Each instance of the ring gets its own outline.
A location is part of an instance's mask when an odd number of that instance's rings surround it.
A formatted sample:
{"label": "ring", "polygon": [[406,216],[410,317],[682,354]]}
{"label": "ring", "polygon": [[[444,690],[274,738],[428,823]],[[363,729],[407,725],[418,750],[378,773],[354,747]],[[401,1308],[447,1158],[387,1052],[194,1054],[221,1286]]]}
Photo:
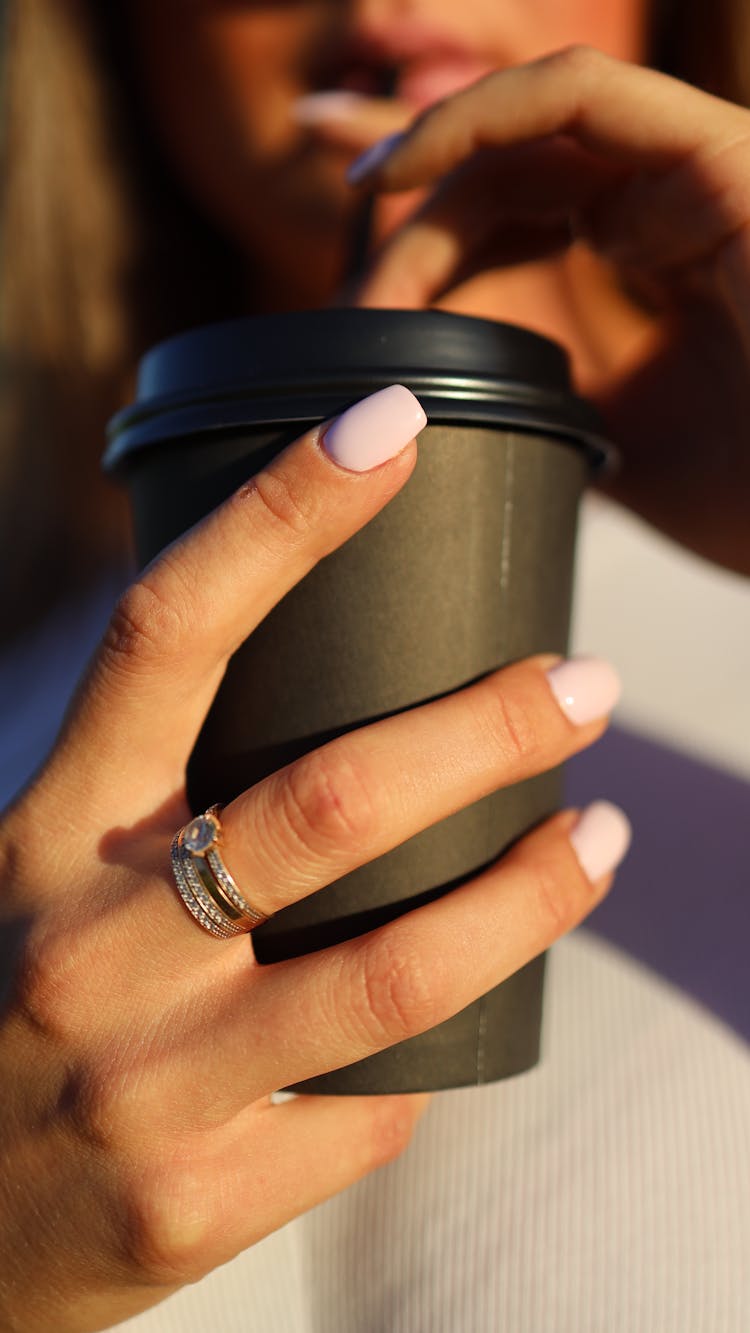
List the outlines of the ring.
{"label": "ring", "polygon": [[221,807],[216,804],[181,828],[174,836],[171,847],[171,863],[177,889],[184,904],[201,927],[216,937],[225,939],[251,931],[268,919],[247,901],[223,862],[220,849],[223,831],[219,815]]}

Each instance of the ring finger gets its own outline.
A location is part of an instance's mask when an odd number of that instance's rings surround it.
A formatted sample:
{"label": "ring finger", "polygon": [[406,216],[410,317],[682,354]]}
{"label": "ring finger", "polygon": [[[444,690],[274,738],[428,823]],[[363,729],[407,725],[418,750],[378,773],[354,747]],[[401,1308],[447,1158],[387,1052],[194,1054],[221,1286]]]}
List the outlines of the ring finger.
{"label": "ring finger", "polygon": [[[222,813],[222,861],[246,900],[261,916],[268,917],[400,845],[414,835],[498,789],[550,769],[598,738],[619,695],[619,680],[612,666],[597,658],[583,658],[566,662],[544,654],[502,669],[455,693],[345,734],[264,779],[229,804]],[[166,894],[161,879],[150,884],[149,919],[163,927],[155,932],[154,946],[164,955],[160,967],[189,963],[189,949],[200,969],[206,961],[214,969],[216,947],[231,948],[194,925],[174,893]]]}
{"label": "ring finger", "polygon": [[[551,657],[538,657],[495,672],[462,691],[343,736],[266,779],[227,807],[223,815],[225,863],[251,904],[268,916],[395,846],[417,832],[500,787],[550,767],[597,738],[620,686],[610,665],[594,658],[563,662]],[[196,926],[161,878],[150,883],[151,917],[162,922],[150,941],[149,966],[157,976],[177,975],[190,955],[201,973],[202,1023],[211,1027],[236,988],[263,987],[277,968],[255,969],[247,941],[217,942]]]}
{"label": "ring finger", "polygon": [[[397,846],[424,829],[501,788],[549,769],[599,737],[621,688],[611,665],[595,657],[567,661],[549,655],[532,658],[492,673],[464,689],[344,735],[269,776],[228,805],[222,813],[224,863],[248,903],[263,916],[270,916]],[[109,932],[127,966],[128,984],[134,988],[140,980],[150,991],[158,978],[183,978],[191,988],[196,974],[225,979],[235,966],[244,974],[253,957],[247,940],[217,941],[192,920],[176,891],[163,834],[153,836],[142,850],[143,868],[160,858],[164,874],[147,873],[123,895],[117,887],[99,928]],[[142,948],[142,933],[123,929],[123,913],[131,927],[134,920],[149,923],[148,950]]]}
{"label": "ring finger", "polygon": [[[270,916],[400,845],[414,835],[498,789],[550,769],[598,738],[619,695],[619,680],[612,666],[597,658],[583,658],[565,662],[547,654],[493,672],[464,689],[341,736],[264,779],[228,805],[222,813],[222,861],[247,901],[262,917]],[[200,969],[206,961],[214,969],[216,947],[232,947],[214,940],[192,922],[175,893],[165,894],[163,880],[154,880],[146,891],[152,900],[147,913],[156,927],[153,946],[162,956],[160,968],[189,963],[189,949]]]}

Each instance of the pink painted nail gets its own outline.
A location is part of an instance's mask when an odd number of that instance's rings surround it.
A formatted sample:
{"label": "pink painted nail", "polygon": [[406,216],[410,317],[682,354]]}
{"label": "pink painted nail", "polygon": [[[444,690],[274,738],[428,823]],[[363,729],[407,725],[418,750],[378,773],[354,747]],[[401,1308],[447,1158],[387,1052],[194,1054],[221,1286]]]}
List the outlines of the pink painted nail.
{"label": "pink painted nail", "polygon": [[571,833],[570,840],[583,871],[591,882],[595,883],[618,866],[628,850],[632,836],[632,829],[629,820],[620,808],[608,801],[596,801],[585,809]]}
{"label": "pink painted nail", "polygon": [[392,385],[369,396],[354,405],[328,425],[322,439],[323,446],[333,461],[343,468],[356,472],[364,472],[374,468],[397,455],[426,425],[427,417],[417,398],[404,385]]}
{"label": "pink painted nail", "polygon": [[549,684],[562,710],[574,724],[581,725],[608,715],[616,704],[621,694],[621,682],[613,666],[606,660],[594,657],[579,657],[562,662],[547,672]]}
{"label": "pink painted nail", "polygon": [[361,94],[346,90],[331,90],[306,95],[297,99],[290,108],[293,119],[302,125],[313,125],[332,120],[346,119],[355,114],[365,100]]}

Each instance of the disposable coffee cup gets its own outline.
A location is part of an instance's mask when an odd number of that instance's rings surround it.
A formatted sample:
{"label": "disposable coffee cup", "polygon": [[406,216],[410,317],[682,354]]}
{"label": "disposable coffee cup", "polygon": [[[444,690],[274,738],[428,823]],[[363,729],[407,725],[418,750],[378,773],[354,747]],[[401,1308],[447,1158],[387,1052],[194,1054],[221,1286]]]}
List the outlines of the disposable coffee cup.
{"label": "disposable coffee cup", "polygon": [[[195,813],[226,801],[298,757],[349,730],[453,692],[505,664],[537,652],[567,651],[578,503],[588,477],[608,456],[593,408],[572,393],[566,356],[558,345],[523,328],[441,312],[333,309],[255,317],[194,329],[157,346],[141,362],[135,401],[111,422],[105,468],[126,481],[132,502],[138,559],[144,564],[306,430],[380,388],[400,382],[416,393],[428,416],[414,473],[400,493],[357,534],[317,565],[271,612],[234,656],[194,750],[188,768],[188,798]],[[352,939],[443,895],[489,866],[517,839],[560,807],[561,775],[559,769],[489,795],[277,914],[252,933],[259,963],[280,961]],[[365,1059],[293,1086],[295,1091],[340,1094],[415,1092],[491,1082],[529,1070],[539,1059],[545,959],[543,954],[446,1022]]]}

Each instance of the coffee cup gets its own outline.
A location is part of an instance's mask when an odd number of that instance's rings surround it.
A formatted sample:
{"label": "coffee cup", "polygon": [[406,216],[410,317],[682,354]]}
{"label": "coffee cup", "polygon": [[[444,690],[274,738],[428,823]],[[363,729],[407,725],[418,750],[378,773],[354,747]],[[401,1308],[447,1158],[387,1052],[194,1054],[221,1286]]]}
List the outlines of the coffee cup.
{"label": "coffee cup", "polygon": [[[244,789],[342,733],[452,692],[511,661],[539,652],[567,652],[577,517],[583,486],[609,455],[594,409],[572,392],[566,355],[557,344],[524,328],[436,311],[332,309],[259,316],[193,329],[153,348],[141,363],[135,400],[111,422],[105,468],[124,480],[131,495],[138,560],[144,564],[312,425],[331,418],[367,394],[397,382],[415,392],[428,416],[411,480],[367,526],[316,566],[267,616],[233,658],[188,764],[188,796],[194,812],[232,799]],[[252,933],[258,963],[281,961],[359,936],[450,891],[496,860],[517,839],[560,807],[561,775],[559,769],[493,793],[277,914]],[[340,1094],[415,1092],[490,1082],[526,1071],[539,1059],[545,958],[543,954],[447,1021],[365,1059],[293,1086],[294,1091]]]}

